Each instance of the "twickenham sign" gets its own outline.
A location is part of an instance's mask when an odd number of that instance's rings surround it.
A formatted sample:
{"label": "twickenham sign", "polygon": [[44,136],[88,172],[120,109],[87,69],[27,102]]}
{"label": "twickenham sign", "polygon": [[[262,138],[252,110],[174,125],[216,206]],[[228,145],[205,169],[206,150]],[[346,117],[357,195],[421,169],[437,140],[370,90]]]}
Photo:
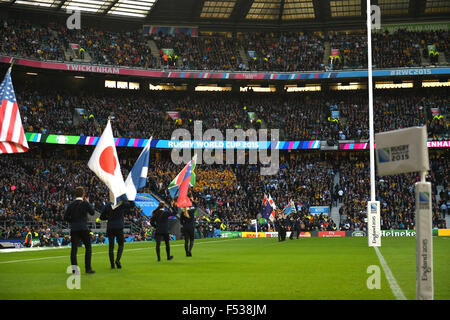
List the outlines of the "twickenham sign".
{"label": "twickenham sign", "polygon": [[98,66],[85,65],[73,64],[66,64],[66,67],[68,71],[73,71],[90,72],[101,73],[114,74],[118,74],[120,73],[120,69],[116,67]]}

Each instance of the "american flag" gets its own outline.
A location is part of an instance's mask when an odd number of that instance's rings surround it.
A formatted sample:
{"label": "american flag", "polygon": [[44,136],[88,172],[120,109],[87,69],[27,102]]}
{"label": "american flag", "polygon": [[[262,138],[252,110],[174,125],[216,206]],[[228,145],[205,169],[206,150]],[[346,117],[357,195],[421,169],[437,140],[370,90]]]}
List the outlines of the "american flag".
{"label": "american flag", "polygon": [[28,151],[29,147],[25,135],[13,87],[10,73],[11,67],[7,72],[3,81],[0,85],[0,96],[1,100],[0,113],[0,154],[5,153],[19,153]]}

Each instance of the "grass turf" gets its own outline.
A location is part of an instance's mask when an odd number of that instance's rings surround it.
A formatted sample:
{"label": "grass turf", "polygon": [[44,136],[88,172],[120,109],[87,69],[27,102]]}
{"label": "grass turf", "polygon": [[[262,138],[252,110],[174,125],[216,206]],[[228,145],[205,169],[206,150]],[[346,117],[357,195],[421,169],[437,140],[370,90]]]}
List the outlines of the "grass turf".
{"label": "grass turf", "polygon": [[[65,284],[70,275],[65,272],[69,264],[70,248],[49,250],[0,253],[0,299],[125,299],[190,300],[298,300],[302,299],[323,300],[373,300],[390,300],[395,298],[386,279],[374,249],[367,246],[367,238],[304,238],[280,242],[276,239],[204,239],[195,241],[192,258],[185,257],[183,241],[171,242],[171,252],[175,259],[167,262],[163,243],[162,248],[162,262],[156,262],[155,242],[135,243],[126,243],[122,261],[123,269],[110,269],[107,244],[93,247],[92,266],[98,273],[91,275],[84,274],[84,248],[79,249],[78,260],[81,270],[81,289],[69,290]],[[383,238],[380,250],[407,299],[415,299],[415,238]],[[435,299],[450,300],[450,239],[434,237],[434,265]],[[371,265],[378,265],[381,271],[381,289],[368,289],[366,283],[369,276],[366,269]]]}

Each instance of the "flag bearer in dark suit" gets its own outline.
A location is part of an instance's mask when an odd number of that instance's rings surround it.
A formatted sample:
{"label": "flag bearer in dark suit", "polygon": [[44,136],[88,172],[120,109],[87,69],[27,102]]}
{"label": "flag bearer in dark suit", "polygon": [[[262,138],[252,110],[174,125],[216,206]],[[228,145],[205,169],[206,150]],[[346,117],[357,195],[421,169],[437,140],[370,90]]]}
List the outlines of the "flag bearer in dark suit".
{"label": "flag bearer in dark suit", "polygon": [[[134,205],[134,201],[123,201],[121,205],[113,209],[111,203],[105,206],[101,213],[100,220],[107,220],[107,233],[109,245],[109,257],[112,270],[117,266],[118,270],[122,268],[120,261],[123,251],[124,247],[125,239],[123,231],[124,225],[124,217],[129,214]],[[117,240],[118,246],[117,255],[114,261],[114,251],[115,239]]]}
{"label": "flag bearer in dark suit", "polygon": [[[77,187],[75,191],[76,200],[69,204],[64,215],[64,220],[70,223],[71,235],[71,266],[77,266],[77,251],[79,242],[82,241],[85,247],[85,271],[89,274],[95,273],[91,266],[91,262],[92,250],[90,238],[90,232],[87,223],[88,215],[94,215],[95,213],[93,208],[89,203],[89,198],[85,196],[85,192],[83,187]],[[75,270],[73,270],[74,274]]]}
{"label": "flag bearer in dark suit", "polygon": [[173,259],[173,256],[170,255],[169,230],[169,225],[168,220],[169,216],[174,215],[170,209],[165,208],[165,204],[162,200],[156,209],[152,212],[151,225],[156,228],[155,234],[156,246],[156,250],[158,261],[160,261],[160,250],[161,240],[164,240],[166,247],[167,260]]}
{"label": "flag bearer in dark suit", "polygon": [[194,237],[195,219],[194,214],[196,209],[195,205],[191,199],[191,201],[195,207],[191,209],[185,208],[183,208],[183,213],[180,218],[180,222],[182,225],[182,232],[184,236],[185,240],[185,246],[186,256],[188,257],[192,257],[192,250],[194,243]]}

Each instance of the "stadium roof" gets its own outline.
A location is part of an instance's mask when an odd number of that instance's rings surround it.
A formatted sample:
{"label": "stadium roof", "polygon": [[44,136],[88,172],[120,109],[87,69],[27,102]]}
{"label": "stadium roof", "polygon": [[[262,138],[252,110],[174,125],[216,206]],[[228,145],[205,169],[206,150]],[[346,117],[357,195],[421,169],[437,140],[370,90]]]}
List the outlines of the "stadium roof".
{"label": "stadium roof", "polygon": [[[196,25],[221,24],[225,26],[256,25],[308,25],[312,23],[330,25],[333,21],[340,20],[365,22],[366,0],[0,0],[0,5],[12,8],[30,8],[65,13],[70,9],[78,9],[82,12],[94,15],[122,17],[130,20],[150,22],[154,24],[174,24],[181,25],[185,24]],[[445,18],[450,12],[450,0],[371,0],[372,4],[380,5],[382,16],[386,20],[410,22],[439,16]]]}

